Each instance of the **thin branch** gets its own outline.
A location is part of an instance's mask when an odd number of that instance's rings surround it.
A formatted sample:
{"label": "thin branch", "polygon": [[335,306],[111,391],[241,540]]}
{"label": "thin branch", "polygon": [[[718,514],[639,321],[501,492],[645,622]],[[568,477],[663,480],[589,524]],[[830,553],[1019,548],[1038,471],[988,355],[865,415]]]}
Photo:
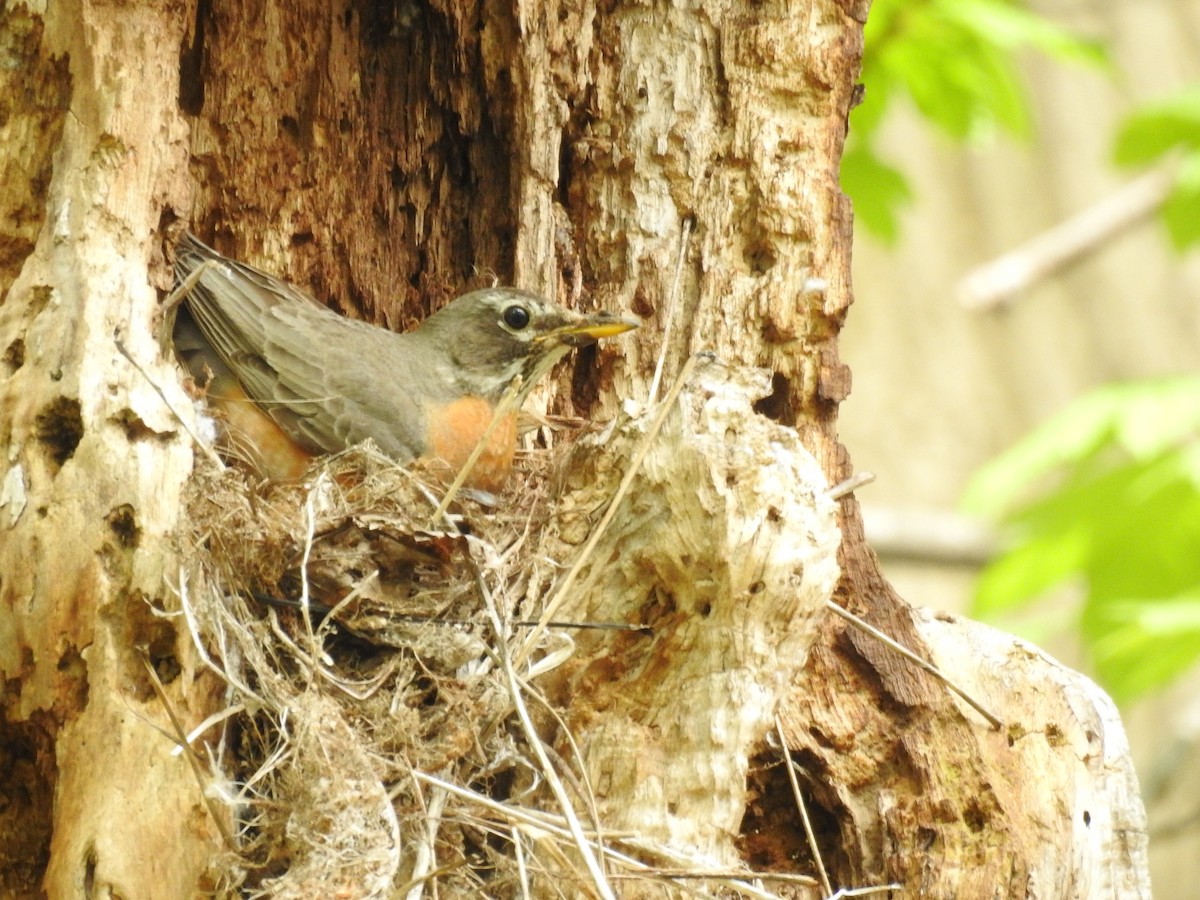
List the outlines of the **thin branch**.
{"label": "thin branch", "polygon": [[830,488],[829,496],[836,502],[852,494],[858,489],[875,481],[876,477],[874,473],[864,471],[856,473]]}
{"label": "thin branch", "polygon": [[910,650],[865,621],[832,601],[827,601],[826,606],[835,613],[856,627],[874,637],[943,683],[988,721],[994,729],[999,730],[1003,728],[1003,722],[985,708],[962,688],[950,679],[935,666],[918,656]]}
{"label": "thin branch", "polygon": [[1010,303],[1019,292],[1052,275],[1077,259],[1091,253],[1152,214],[1164,203],[1176,181],[1176,166],[1168,163],[1132,181],[1091,206],[1036,236],[1017,248],[968,272],[959,282],[955,292],[961,305],[971,309],[990,309]]}
{"label": "thin branch", "polygon": [[802,794],[782,723],[777,714],[774,720],[777,735],[783,755],[786,770],[795,802],[800,814],[810,851],[815,862],[821,885],[827,897],[834,893],[816,839]]}
{"label": "thin branch", "polygon": [[176,714],[156,671],[143,650],[142,661],[158,696],[176,733],[175,742],[184,749],[184,754],[188,761],[201,792],[201,796],[211,816],[227,847],[236,852],[238,848],[233,835],[228,828],[219,808],[207,788],[205,773],[201,769],[197,755],[188,742],[186,731]]}
{"label": "thin branch", "polygon": [[995,530],[980,520],[952,512],[929,509],[904,509],[863,504],[862,515],[868,544],[881,556],[949,566],[981,567],[991,561],[1003,546]]}
{"label": "thin branch", "polygon": [[128,350],[119,336],[114,334],[114,342],[116,347],[121,354],[146,381],[160,398],[167,409],[189,436],[202,453],[220,469],[225,469],[224,464],[216,452],[194,432],[190,424],[173,405],[162,388],[150,375],[141,364],[137,362]]}

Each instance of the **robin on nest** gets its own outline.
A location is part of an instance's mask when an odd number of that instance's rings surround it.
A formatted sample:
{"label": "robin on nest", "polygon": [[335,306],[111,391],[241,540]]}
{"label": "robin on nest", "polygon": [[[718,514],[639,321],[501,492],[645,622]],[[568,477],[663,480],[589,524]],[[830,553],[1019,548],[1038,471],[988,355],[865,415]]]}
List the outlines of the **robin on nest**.
{"label": "robin on nest", "polygon": [[[535,381],[571,349],[638,327],[636,322],[607,314],[581,315],[526,292],[510,288],[491,288],[462,295],[405,335],[340,316],[295,287],[250,266],[227,259],[188,234],[176,250],[175,275],[181,283],[199,271],[173,326],[175,350],[225,420],[226,438],[263,474],[275,480],[299,479],[315,456],[338,451],[369,438],[400,463],[422,458],[440,461],[455,475],[482,440],[487,440],[466,482],[473,487],[497,489],[510,472],[516,444],[516,410]],[[497,405],[518,377],[517,402],[493,425]]]}

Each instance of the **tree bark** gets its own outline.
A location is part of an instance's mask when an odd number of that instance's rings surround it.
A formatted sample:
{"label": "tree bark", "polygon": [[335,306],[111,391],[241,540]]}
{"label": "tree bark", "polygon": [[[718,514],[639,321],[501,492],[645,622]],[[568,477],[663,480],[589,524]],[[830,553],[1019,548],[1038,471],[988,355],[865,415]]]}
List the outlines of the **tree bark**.
{"label": "tree bark", "polygon": [[[641,549],[636,516],[602,559],[638,558],[641,567],[597,566],[605,588],[579,599],[575,611],[613,620],[658,617],[649,649],[589,636],[554,679],[607,817],[718,866],[814,873],[771,727],[776,711],[797,760],[834,888],[898,882],[911,896],[1145,896],[1145,830],[1118,720],[1081,678],[971,627],[918,615],[889,589],[864,538],[855,500],[840,500],[837,601],[908,646],[950,668],[980,647],[997,657],[1005,688],[976,686],[1007,724],[995,733],[935,680],[841,619],[817,617],[837,567],[821,522],[835,522],[827,488],[852,472],[835,427],[850,375],[837,356],[837,334],[850,303],[851,213],[836,180],[861,47],[866,2],[600,4],[584,0],[409,4],[297,3],[100,6],[82,1],[0,12],[21,63],[0,73],[11,108],[3,138],[0,337],[6,376],[0,390],[6,456],[0,667],[6,678],[2,761],[28,800],[4,813],[2,886],[19,893],[185,896],[209,884],[218,828],[189,769],[151,723],[172,731],[141,661],[147,655],[166,685],[167,702],[189,728],[217,707],[219,682],[203,672],[171,602],[179,567],[173,537],[190,468],[189,407],[176,370],[154,343],[156,291],[170,284],[158,243],[183,221],[222,250],[303,284],[344,313],[405,328],[452,295],[495,277],[581,307],[634,311],[645,323],[624,352],[588,351],[538,395],[545,408],[608,419],[622,397],[648,400],[660,351],[666,356],[660,399],[696,351],[711,351],[726,366],[764,369],[764,397],[743,386],[736,426],[711,411],[723,387],[693,378],[664,430],[666,460],[688,429],[704,437],[645,498],[690,486],[670,479],[713,476],[701,508],[746,516],[770,578],[738,574],[740,544],[704,544],[729,591],[681,595],[696,557]],[[600,462],[622,439],[575,464],[595,477],[568,490],[616,490]],[[1042,688],[1036,712],[1005,703]],[[805,537],[778,525],[803,521],[801,505],[814,516]]]}
{"label": "tree bark", "polygon": [[6,680],[1,738],[5,775],[3,892],[11,896],[75,896],[107,889],[124,896],[186,896],[197,889],[219,843],[196,780],[159,729],[171,729],[143,662],[154,665],[176,714],[190,726],[212,709],[219,683],[198,673],[190,643],[160,612],[167,608],[175,565],[171,543],[192,458],[189,444],[152,381],[180,408],[188,408],[173,366],[160,356],[152,327],[159,298],[146,272],[157,255],[163,209],[188,205],[185,130],[172,86],[183,29],[182,7],[151,4],[114,7],[84,4],[6,5],[0,29],[14,57],[4,68],[3,193],[3,301],[0,316],[5,375],[0,385],[0,441],[5,447],[0,665]]}

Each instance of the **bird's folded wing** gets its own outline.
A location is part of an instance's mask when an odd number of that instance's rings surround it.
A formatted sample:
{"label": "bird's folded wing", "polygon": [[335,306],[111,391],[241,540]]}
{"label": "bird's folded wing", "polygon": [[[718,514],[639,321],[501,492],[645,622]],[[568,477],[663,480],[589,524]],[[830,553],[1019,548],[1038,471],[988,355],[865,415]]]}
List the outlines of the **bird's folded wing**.
{"label": "bird's folded wing", "polygon": [[203,272],[187,299],[193,319],[219,357],[229,366],[249,396],[265,410],[293,440],[312,453],[335,452],[370,437],[388,454],[404,462],[425,452],[424,422],[405,382],[414,364],[404,353],[404,337],[339,316],[299,290],[252,267],[223,258],[189,235],[180,246],[176,266],[181,280],[202,263],[212,259],[216,264]]}

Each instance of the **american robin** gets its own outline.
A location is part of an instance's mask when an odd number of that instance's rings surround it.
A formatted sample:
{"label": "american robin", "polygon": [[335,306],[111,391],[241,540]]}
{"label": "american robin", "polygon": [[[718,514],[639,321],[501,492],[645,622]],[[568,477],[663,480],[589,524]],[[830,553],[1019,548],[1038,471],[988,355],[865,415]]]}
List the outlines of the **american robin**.
{"label": "american robin", "polygon": [[[488,288],[461,296],[422,322],[416,330],[402,334],[340,316],[294,286],[250,266],[226,258],[188,234],[176,251],[175,272],[179,282],[208,262],[178,312],[173,335],[177,353],[225,420],[226,439],[265,475],[275,480],[299,479],[315,455],[338,451],[369,438],[399,463],[421,458],[440,460],[455,475],[492,424],[496,406],[515,377],[523,378],[521,400],[535,379],[571,349],[638,327],[636,322],[607,314],[581,315],[526,292],[509,288]],[[516,408],[493,427],[467,483],[485,489],[499,488],[510,471],[516,443]]]}

